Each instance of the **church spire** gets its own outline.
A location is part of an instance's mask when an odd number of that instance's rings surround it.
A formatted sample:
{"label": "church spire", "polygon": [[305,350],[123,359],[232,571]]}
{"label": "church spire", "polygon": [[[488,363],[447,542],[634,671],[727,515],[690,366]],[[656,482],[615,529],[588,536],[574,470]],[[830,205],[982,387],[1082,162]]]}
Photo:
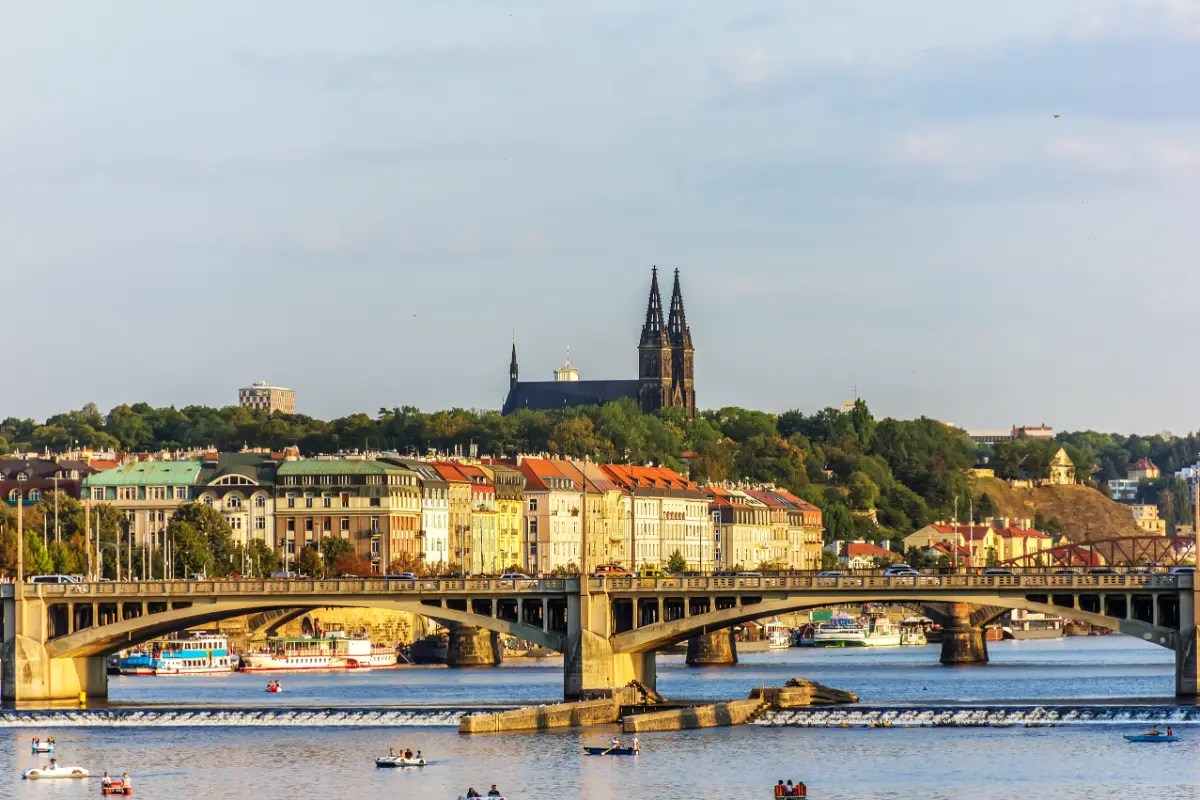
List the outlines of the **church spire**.
{"label": "church spire", "polygon": [[515,332],[514,330],[512,341],[512,351],[510,363],[510,389],[515,388],[518,381],[518,367],[516,350],[515,345]]}
{"label": "church spire", "polygon": [[652,269],[652,281],[645,321],[641,337],[640,346],[663,346],[669,343],[663,319],[663,311],[660,291],[657,276],[657,269],[655,265]]}
{"label": "church spire", "polygon": [[690,329],[687,323],[682,296],[678,268],[674,272],[674,283],[668,322],[668,331],[672,347],[688,349],[692,348]]}

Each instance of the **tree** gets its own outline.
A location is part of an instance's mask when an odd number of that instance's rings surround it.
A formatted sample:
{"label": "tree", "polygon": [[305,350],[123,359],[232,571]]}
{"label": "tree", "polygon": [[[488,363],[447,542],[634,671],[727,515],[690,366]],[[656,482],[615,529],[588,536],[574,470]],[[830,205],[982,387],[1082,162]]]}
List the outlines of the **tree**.
{"label": "tree", "polygon": [[824,549],[822,552],[822,570],[836,570],[840,569],[841,565],[840,561],[837,555]]}
{"label": "tree", "polygon": [[682,573],[687,571],[687,561],[678,548],[671,555],[667,564],[667,570],[672,573]]}
{"label": "tree", "polygon": [[342,537],[324,536],[320,542],[320,551],[323,561],[324,573],[336,577],[338,574],[335,567],[338,558],[346,553],[355,553],[355,546],[350,540]]}
{"label": "tree", "polygon": [[[245,560],[248,565],[250,575],[267,576],[280,570],[280,561],[279,554],[262,540],[258,539],[252,539],[245,551]],[[241,563],[241,559],[235,558],[236,562]]]}
{"label": "tree", "polygon": [[[325,565],[318,550],[314,547],[309,545],[304,545],[300,550],[297,560],[297,572],[316,578],[325,576]],[[345,574],[338,569],[334,569],[337,575]]]}
{"label": "tree", "polygon": [[166,536],[170,543],[174,568],[173,578],[187,577],[199,573],[207,573],[207,569],[213,557],[208,538],[191,522],[176,517],[171,520],[166,529]]}
{"label": "tree", "polygon": [[370,560],[354,553],[347,553],[338,557],[334,566],[339,575],[357,577],[369,577],[375,574]]}
{"label": "tree", "polygon": [[853,517],[845,506],[838,504],[832,504],[826,508],[824,513],[825,533],[825,542],[852,540],[855,536],[855,529]]}
{"label": "tree", "polygon": [[26,527],[24,534],[25,538],[24,569],[26,575],[53,574],[54,564],[50,555],[37,532]]}
{"label": "tree", "polygon": [[574,561],[567,564],[556,567],[551,571],[551,577],[577,577],[580,573],[579,567]]}
{"label": "tree", "polygon": [[994,502],[988,493],[984,492],[980,496],[975,506],[976,513],[979,521],[991,519],[996,514]]}
{"label": "tree", "polygon": [[388,566],[388,572],[393,574],[398,573],[412,573],[419,576],[424,576],[426,572],[426,566],[423,560],[419,558],[416,554],[403,552],[392,559]]}
{"label": "tree", "polygon": [[847,487],[849,500],[853,509],[861,511],[868,511],[874,508],[880,494],[879,486],[868,477],[866,473],[861,471],[852,472],[847,481]]}
{"label": "tree", "polygon": [[[173,523],[187,524],[205,539],[211,562],[208,572],[215,576],[227,576],[233,567],[234,542],[230,525],[218,511],[204,503],[196,502],[189,502],[179,505],[172,518]],[[172,539],[173,547],[177,543]],[[187,570],[189,572],[202,570]]]}

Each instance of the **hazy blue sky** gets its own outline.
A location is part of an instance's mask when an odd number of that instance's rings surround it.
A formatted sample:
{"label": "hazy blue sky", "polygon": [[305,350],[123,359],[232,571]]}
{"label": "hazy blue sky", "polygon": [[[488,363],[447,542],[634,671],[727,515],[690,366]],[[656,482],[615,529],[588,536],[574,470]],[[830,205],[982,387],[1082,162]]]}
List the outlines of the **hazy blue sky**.
{"label": "hazy blue sky", "polygon": [[0,414],[41,417],[87,403],[231,404],[238,386],[262,379],[297,388],[299,411],[325,417],[395,405],[499,407],[506,391],[510,333],[516,328],[523,378],[548,380],[569,347],[584,378],[632,378],[651,264],[680,269],[696,346],[698,404],[811,410],[847,399],[854,383],[878,415],[931,415],[972,428],[1022,423],[1139,431],[1196,429],[1200,215],[1200,1],[1187,0],[673,2],[669,1],[403,3],[398,0],[8,3],[0,10],[0,341],[5,345]]}

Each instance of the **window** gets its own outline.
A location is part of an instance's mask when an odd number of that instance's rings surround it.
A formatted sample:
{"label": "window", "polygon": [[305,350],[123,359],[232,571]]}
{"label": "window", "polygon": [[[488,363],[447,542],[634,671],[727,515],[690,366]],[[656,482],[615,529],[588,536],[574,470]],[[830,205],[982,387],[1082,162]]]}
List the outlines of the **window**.
{"label": "window", "polygon": [[374,538],[371,542],[370,554],[372,558],[379,558],[379,540]]}
{"label": "window", "polygon": [[305,501],[305,508],[313,508],[313,495],[310,493],[305,493],[304,497]]}
{"label": "window", "polygon": [[225,504],[228,509],[241,509],[242,505],[242,498],[235,494],[226,497]]}
{"label": "window", "polygon": [[381,518],[377,517],[371,517],[370,528],[373,533],[377,533],[379,530],[379,519]]}
{"label": "window", "polygon": [[369,505],[372,507],[381,507],[381,498],[375,497],[370,498]]}
{"label": "window", "polygon": [[349,493],[344,492],[340,494],[341,503],[342,508],[349,507],[350,503],[350,497]]}
{"label": "window", "polygon": [[314,522],[312,518],[305,519],[305,531],[309,538],[311,538],[311,535],[314,529]]}
{"label": "window", "polygon": [[91,498],[94,500],[104,500],[104,487],[93,487],[91,490]]}
{"label": "window", "polygon": [[255,519],[255,528],[258,530],[265,530],[266,526],[266,521],[265,517],[259,517]]}
{"label": "window", "polygon": [[287,493],[287,508],[295,508],[295,493]]}
{"label": "window", "polygon": [[323,531],[328,534],[331,530],[332,519],[326,516],[323,521]]}
{"label": "window", "polygon": [[232,529],[238,531],[242,530],[243,524],[242,526],[243,521],[241,517],[239,516],[231,519],[230,521]]}
{"label": "window", "polygon": [[295,533],[295,519],[290,517],[287,521],[286,529],[288,533]]}
{"label": "window", "polygon": [[213,504],[213,498],[206,495],[203,499],[204,504],[211,507]]}
{"label": "window", "polygon": [[323,508],[332,508],[332,497],[329,493],[322,494]]}
{"label": "window", "polygon": [[20,498],[20,489],[13,488],[9,494],[9,501],[13,503],[19,502]]}
{"label": "window", "polygon": [[188,487],[176,487],[174,491],[174,495],[175,499],[180,500],[186,500],[188,497]]}
{"label": "window", "polygon": [[261,494],[257,494],[254,498],[254,504],[256,508],[264,508],[266,504],[266,500],[265,496]]}
{"label": "window", "polygon": [[27,481],[28,477],[27,473],[23,472],[19,472],[17,476],[17,481]]}
{"label": "window", "polygon": [[348,533],[350,529],[349,521],[350,523],[349,517],[342,517],[341,520],[340,530],[344,533]]}
{"label": "window", "polygon": [[33,489],[29,491],[27,497],[30,502],[38,502],[41,498],[42,494],[40,489]]}

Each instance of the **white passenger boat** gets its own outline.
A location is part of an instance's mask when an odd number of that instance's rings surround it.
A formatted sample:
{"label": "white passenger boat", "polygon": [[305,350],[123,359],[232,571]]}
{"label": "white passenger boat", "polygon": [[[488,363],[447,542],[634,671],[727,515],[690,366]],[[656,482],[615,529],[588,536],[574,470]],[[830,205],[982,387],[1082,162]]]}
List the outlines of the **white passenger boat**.
{"label": "white passenger boat", "polygon": [[865,628],[865,634],[863,638],[863,645],[871,647],[880,647],[901,646],[901,632],[893,626],[886,616],[879,615],[871,617]]}
{"label": "white passenger boat", "polygon": [[80,767],[58,765],[53,768],[32,768],[22,771],[22,778],[31,780],[40,779],[80,779],[90,776],[87,770]]}
{"label": "white passenger boat", "polygon": [[228,673],[234,669],[236,660],[229,650],[227,637],[215,634],[195,632],[188,634],[153,641],[124,655],[119,662],[119,670],[122,675],[166,675],[220,673]]}
{"label": "white passenger boat", "polygon": [[268,638],[264,647],[256,651],[244,654],[240,657],[240,669],[244,671],[280,671],[303,670],[359,669],[396,666],[397,654],[394,648],[373,644],[368,637],[349,637],[342,631],[328,631],[323,637],[277,638]]}
{"label": "white passenger boat", "polygon": [[768,622],[763,626],[763,630],[768,643],[768,650],[781,650],[788,649],[791,645],[791,630],[776,617]]}

